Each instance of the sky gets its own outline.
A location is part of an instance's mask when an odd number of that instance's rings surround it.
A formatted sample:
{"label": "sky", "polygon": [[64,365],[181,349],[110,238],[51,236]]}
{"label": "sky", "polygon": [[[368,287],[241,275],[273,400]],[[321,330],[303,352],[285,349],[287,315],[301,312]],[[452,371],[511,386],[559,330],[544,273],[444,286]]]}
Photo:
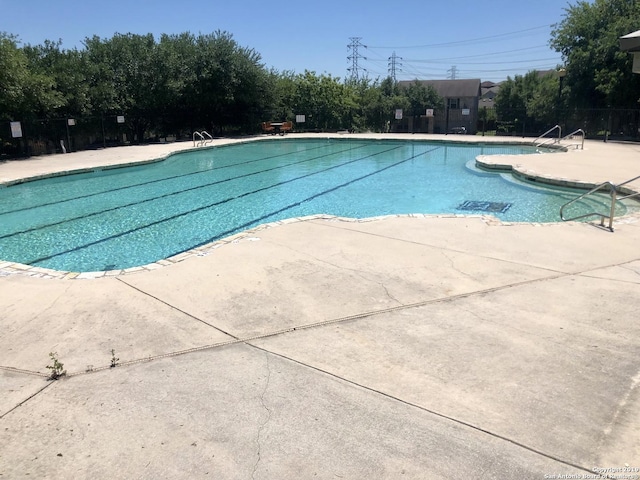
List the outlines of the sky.
{"label": "sky", "polygon": [[96,35],[106,39],[117,33],[152,34],[158,39],[161,34],[229,32],[240,46],[250,48],[258,52],[265,67],[282,72],[302,73],[307,70],[344,79],[355,74],[372,79],[388,77],[394,64],[397,80],[463,78],[474,78],[497,82],[534,69],[541,70],[556,69],[562,62],[561,56],[549,47],[553,25],[562,21],[569,6],[578,0],[495,0],[488,2],[473,0],[404,0],[397,2],[374,0],[302,0],[298,1],[238,0],[100,0],[0,0],[0,31],[16,35],[22,44],[41,45],[45,40],[62,41],[62,49],[83,48],[83,39]]}

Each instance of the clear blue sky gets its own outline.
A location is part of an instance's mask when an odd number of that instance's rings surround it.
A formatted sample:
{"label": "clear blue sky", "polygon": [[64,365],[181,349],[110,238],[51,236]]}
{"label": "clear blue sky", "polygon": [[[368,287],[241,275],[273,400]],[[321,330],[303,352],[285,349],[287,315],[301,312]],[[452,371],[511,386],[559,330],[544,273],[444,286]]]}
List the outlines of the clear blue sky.
{"label": "clear blue sky", "polygon": [[575,4],[577,0],[495,0],[488,2],[473,0],[405,0],[398,2],[371,0],[270,1],[266,0],[100,0],[0,0],[0,31],[17,35],[23,44],[40,44],[47,40],[62,40],[64,48],[83,48],[82,40],[95,35],[108,39],[116,33],[154,34],[190,32],[195,34],[228,31],[241,46],[251,48],[259,53],[266,67],[302,73],[305,69],[344,78],[349,75],[348,68],[353,64],[346,58],[354,52],[347,47],[353,37],[360,37],[358,67],[371,78],[386,77],[389,72],[389,59],[395,51],[398,80],[447,78],[452,67],[456,66],[456,78],[474,78],[497,81],[535,69],[551,69],[561,62],[560,56],[548,47],[552,25],[561,21],[569,4]]}

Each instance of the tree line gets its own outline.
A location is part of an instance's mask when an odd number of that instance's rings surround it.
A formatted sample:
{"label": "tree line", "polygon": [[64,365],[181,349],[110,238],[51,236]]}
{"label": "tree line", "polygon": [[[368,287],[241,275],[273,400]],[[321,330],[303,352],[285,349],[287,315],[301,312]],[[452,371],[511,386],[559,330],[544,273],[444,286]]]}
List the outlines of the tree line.
{"label": "tree line", "polygon": [[[593,135],[598,118],[613,110],[637,110],[633,115],[620,116],[619,129],[626,129],[629,136],[637,138],[640,119],[638,114],[640,94],[640,75],[632,73],[633,57],[619,48],[619,37],[640,29],[640,2],[633,0],[596,0],[591,2],[579,1],[567,7],[563,19],[553,26],[549,45],[562,55],[563,64],[558,66],[557,71],[544,75],[534,71],[512,77],[501,83],[499,92],[495,100],[495,114],[498,119],[515,124],[525,122],[537,122],[551,127],[561,119],[578,127],[591,128]],[[615,129],[611,124],[604,128]]]}
{"label": "tree line", "polygon": [[[264,120],[294,120],[297,114],[305,114],[307,130],[385,131],[393,121],[395,109],[403,109],[406,116],[423,114],[426,108],[444,109],[444,102],[432,88],[415,82],[408,88],[401,88],[390,78],[349,80],[308,71],[302,73],[280,72],[265,66],[257,50],[239,45],[229,32],[217,31],[210,34],[185,33],[161,36],[157,40],[153,35],[117,34],[110,38],[91,37],[84,40],[83,48],[63,49],[60,41],[46,41],[41,45],[21,45],[17,36],[0,32],[0,122],[20,121],[45,128],[50,120],[72,118],[98,118],[102,120],[125,117],[128,137],[138,141],[204,129],[215,134],[255,133]],[[619,49],[618,38],[636,29],[640,23],[640,3],[633,0],[595,0],[581,1],[567,7],[565,17],[554,27],[549,45],[562,54],[564,78],[554,73],[544,76],[534,71],[504,81],[496,98],[494,112],[479,114],[484,122],[490,117],[506,123],[538,121],[541,125],[554,125],[560,113],[578,109],[637,108],[640,95],[640,76],[632,74],[632,57]]]}
{"label": "tree line", "polygon": [[261,61],[260,54],[253,49],[240,46],[228,32],[219,31],[209,34],[192,34],[162,35],[157,41],[153,35],[117,34],[107,39],[95,36],[84,40],[82,49],[61,49],[61,42],[45,41],[43,45],[19,45],[17,37],[0,32],[0,121],[26,121],[83,117],[125,117],[132,134],[140,140],[151,134],[163,136],[202,128],[215,132],[255,132],[264,120],[294,120],[297,113],[306,115],[306,128],[321,130],[353,129],[381,131],[392,117],[395,108],[421,110],[442,106],[442,100],[433,89],[417,84],[408,89],[399,89],[391,79],[377,80],[342,81],[338,78],[309,71],[299,74],[270,70]]}

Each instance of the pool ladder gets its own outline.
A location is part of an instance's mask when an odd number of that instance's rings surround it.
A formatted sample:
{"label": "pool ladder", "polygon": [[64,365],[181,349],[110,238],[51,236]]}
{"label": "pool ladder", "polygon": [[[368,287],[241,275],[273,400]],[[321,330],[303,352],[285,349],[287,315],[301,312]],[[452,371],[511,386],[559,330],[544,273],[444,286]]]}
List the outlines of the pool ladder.
{"label": "pool ladder", "polygon": [[[636,180],[640,179],[640,175],[631,179],[617,185],[616,185],[609,181],[601,183],[591,190],[568,202],[560,208],[560,216],[563,221],[571,221],[592,216],[596,216],[600,217],[600,226],[604,227],[604,223],[605,219],[608,219],[608,229],[613,233],[613,220],[615,212],[615,207],[616,201],[640,196],[640,192],[631,193],[620,191],[624,196],[618,197],[618,190],[619,188]],[[565,208],[582,199],[605,188],[609,190],[611,201],[609,215],[597,212],[593,212],[569,218],[565,218],[564,213]]]}
{"label": "pool ladder", "polygon": [[[581,143],[573,143],[576,149],[580,146],[580,149],[584,149],[585,132],[581,129],[578,129],[571,133],[562,137],[562,128],[558,125],[556,125],[535,139],[533,143],[535,147],[539,147],[550,144],[561,144],[562,141],[567,140],[573,140],[577,135],[581,136]],[[554,130],[558,130],[558,137],[545,137],[550,133],[554,131]]]}
{"label": "pool ladder", "polygon": [[[204,131],[198,132],[200,131],[194,131],[192,138],[193,138],[194,147],[198,146],[196,147],[204,146],[213,141],[213,137],[206,131],[202,130]],[[196,145],[196,137],[199,139]]]}

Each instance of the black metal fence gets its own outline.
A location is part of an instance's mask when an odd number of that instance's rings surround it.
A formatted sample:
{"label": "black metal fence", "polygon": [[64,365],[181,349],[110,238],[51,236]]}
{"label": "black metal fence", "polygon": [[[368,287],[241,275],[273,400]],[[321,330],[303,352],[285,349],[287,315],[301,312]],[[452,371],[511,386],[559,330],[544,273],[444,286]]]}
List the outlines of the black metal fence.
{"label": "black metal fence", "polygon": [[[191,139],[191,129],[169,128],[175,133],[167,134],[140,127],[150,123],[145,117],[127,117],[115,115],[106,115],[102,116],[87,116],[68,118],[33,119],[20,122],[21,137],[14,137],[10,122],[0,122],[0,160],[6,159],[111,147],[136,143],[149,143]],[[157,123],[162,124],[162,119],[154,119]]]}
{"label": "black metal fence", "polygon": [[[190,140],[192,128],[186,126],[182,129],[171,128],[175,133],[167,135],[148,130],[141,136],[137,127],[145,118],[124,118],[113,115],[66,118],[37,119],[20,122],[23,137],[13,138],[10,122],[0,122],[0,160],[107,147],[135,143],[145,143],[184,140]],[[640,109],[597,109],[562,111],[554,112],[553,118],[533,118],[525,111],[511,111],[498,116],[493,112],[478,112],[473,117],[474,124],[468,127],[466,132],[480,135],[499,135],[529,137],[537,137],[556,124],[561,125],[563,134],[567,134],[582,128],[588,139],[640,141]],[[427,132],[429,122],[418,119],[412,126],[414,132]],[[450,118],[449,125],[458,125],[471,119],[466,115],[460,119]],[[405,124],[403,129],[396,128],[391,131],[408,131]],[[439,128],[433,133],[448,133]]]}
{"label": "black metal fence", "polygon": [[561,126],[563,135],[569,134],[579,129],[584,130],[587,139],[640,141],[640,109],[579,109],[575,110],[560,110],[551,117],[540,119],[531,117],[524,111],[511,111],[501,117],[489,115],[485,118],[478,121],[478,134],[489,134],[530,137],[537,137],[557,124]]}

